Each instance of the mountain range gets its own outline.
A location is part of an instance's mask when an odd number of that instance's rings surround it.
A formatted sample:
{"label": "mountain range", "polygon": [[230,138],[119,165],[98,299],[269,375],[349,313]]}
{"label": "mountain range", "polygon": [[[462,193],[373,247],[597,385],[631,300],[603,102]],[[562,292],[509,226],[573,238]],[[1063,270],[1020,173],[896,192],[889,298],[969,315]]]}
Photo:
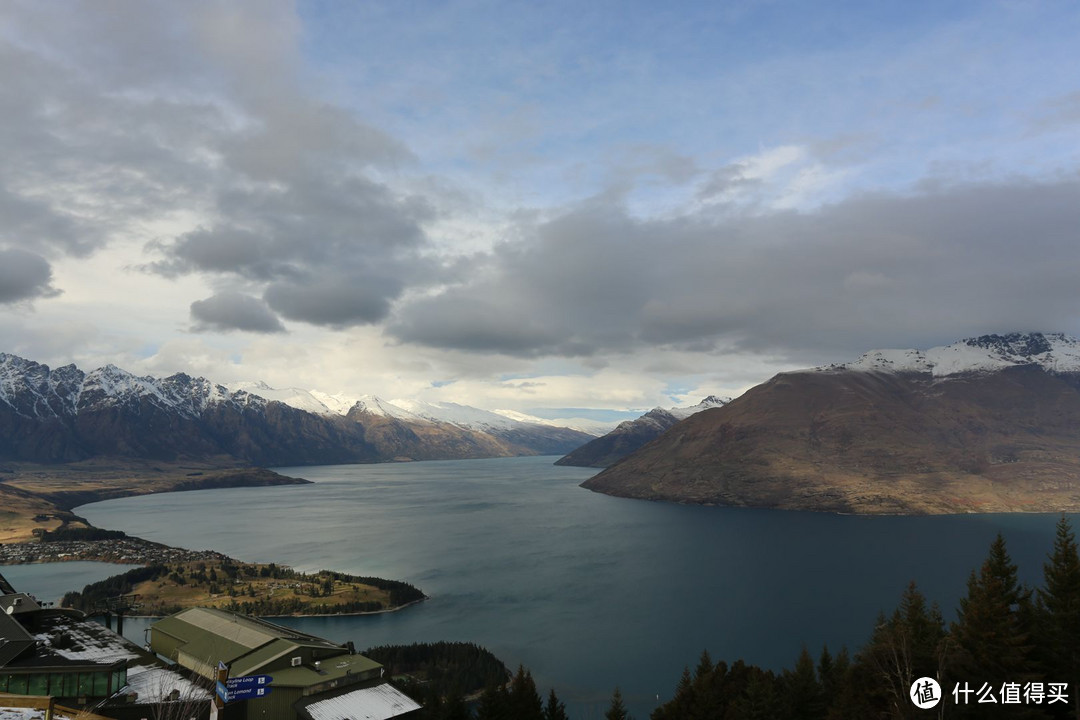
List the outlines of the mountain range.
{"label": "mountain range", "polygon": [[1061,334],[1017,333],[982,336],[927,350],[877,350],[866,353],[855,362],[780,374],[721,407],[692,415],[634,453],[585,482],[583,487],[618,496],[696,503],[862,513],[935,513],[1080,510],[1080,340]]}
{"label": "mountain range", "polygon": [[611,465],[634,452],[658,437],[677,423],[701,411],[725,405],[730,399],[723,399],[710,395],[697,404],[689,407],[655,408],[635,419],[622,422],[610,432],[583,445],[558,460],[555,464],[560,465],[603,468]]}
{"label": "mountain range", "polygon": [[564,453],[595,437],[577,430],[518,420],[461,405],[417,403],[407,410],[369,395],[354,400],[313,391],[276,390],[261,383],[248,383],[230,388],[181,373],[164,378],[137,376],[111,365],[85,373],[72,364],[55,369],[14,355],[0,353],[0,459],[48,463],[77,461],[100,456],[169,460],[196,459],[262,465],[292,465],[400,460],[442,459]]}

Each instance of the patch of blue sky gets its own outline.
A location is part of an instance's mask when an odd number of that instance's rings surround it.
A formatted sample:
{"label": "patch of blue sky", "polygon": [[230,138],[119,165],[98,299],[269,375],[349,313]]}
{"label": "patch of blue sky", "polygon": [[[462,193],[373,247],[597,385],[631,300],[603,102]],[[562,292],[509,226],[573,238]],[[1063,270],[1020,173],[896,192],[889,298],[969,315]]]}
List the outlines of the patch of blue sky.
{"label": "patch of blue sky", "polygon": [[[356,110],[409,144],[427,171],[476,176],[476,182],[511,179],[524,187],[506,202],[561,204],[605,189],[612,150],[653,143],[699,158],[706,167],[788,143],[810,144],[862,137],[861,150],[846,160],[864,166],[846,181],[849,188],[902,187],[954,161],[954,148],[963,144],[966,158],[995,156],[1001,173],[1024,169],[1026,119],[1018,108],[1035,106],[1070,90],[1078,7],[1069,3],[791,2],[687,3],[665,6],[650,2],[525,3],[473,2],[300,3],[308,56],[316,66],[341,76]],[[1000,155],[1002,139],[1019,143],[1016,152]]]}
{"label": "patch of blue sky", "polygon": [[699,383],[685,378],[679,380],[669,380],[664,389],[663,392],[673,403],[678,404],[680,398],[699,386]]}

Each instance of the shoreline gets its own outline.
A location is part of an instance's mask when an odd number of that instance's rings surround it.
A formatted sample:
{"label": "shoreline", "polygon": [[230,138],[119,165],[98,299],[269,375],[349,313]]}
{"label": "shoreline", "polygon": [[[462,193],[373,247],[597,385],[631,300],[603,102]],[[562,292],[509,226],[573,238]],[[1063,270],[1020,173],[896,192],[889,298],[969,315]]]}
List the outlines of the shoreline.
{"label": "shoreline", "polygon": [[[34,533],[33,539],[22,537],[0,543],[0,566],[60,564],[67,562],[98,562],[117,566],[117,572],[101,580],[119,576],[139,567],[204,563],[243,566],[277,565],[274,563],[247,563],[215,550],[195,550],[167,545],[94,526],[72,511],[88,503],[145,494],[234,487],[264,487],[270,485],[313,484],[309,480],[289,477],[262,468],[224,469],[202,468],[170,483],[158,484],[149,488],[121,482],[111,487],[100,487],[90,490],[57,489],[47,485],[48,479],[38,476],[35,489],[11,487],[4,478],[1,484],[25,497],[31,497],[49,504],[53,510],[48,517],[39,513],[33,520],[40,523],[45,516],[55,520]],[[401,610],[429,599],[421,590],[401,581],[371,577],[376,588],[385,588],[378,583],[403,583],[423,596],[405,603],[376,610],[322,613],[296,613],[280,615],[261,615],[257,617],[335,617],[384,614]],[[89,539],[95,531],[115,532],[119,537]],[[85,586],[68,590],[79,594],[86,590]],[[316,577],[318,573],[298,573],[304,577]],[[158,615],[132,615],[128,617],[162,617]],[[48,539],[51,532],[61,539]],[[286,564],[277,566],[292,571]],[[59,527],[51,527],[58,520]]]}
{"label": "shoreline", "polygon": [[[273,614],[252,616],[261,619],[268,620],[284,618],[327,618],[350,617],[372,615],[379,615],[396,612],[432,599],[427,596],[421,599],[411,601],[402,605],[375,611],[363,611],[339,613],[320,613],[283,615]],[[166,617],[162,615],[125,614],[124,618],[150,619]]]}
{"label": "shoreline", "polygon": [[[124,542],[144,543],[169,553],[167,557],[119,560],[115,559],[104,559],[95,554],[66,554],[62,557],[52,556],[29,560],[12,560],[4,556],[12,548],[49,546],[57,543],[11,543],[0,545],[0,567],[27,565],[60,565],[67,562],[100,562],[106,564],[116,565],[119,572],[105,577],[102,581],[116,577],[135,569],[170,563],[189,563],[212,562],[242,566],[265,566],[273,563],[248,563],[214,551],[191,551],[133,537],[122,540],[85,541],[106,544]],[[423,596],[402,604],[374,610],[321,613],[261,614],[252,616],[262,618],[340,617],[385,614],[399,611],[432,599],[414,586]],[[310,578],[313,583],[319,573],[299,573],[301,583]],[[157,618],[166,616],[157,614],[131,614],[126,617]],[[83,593],[85,587],[69,589],[68,592]],[[283,570],[293,570],[288,565],[274,565]],[[325,569],[319,572],[337,573],[338,571]],[[338,573],[350,577],[360,577],[342,573]],[[385,578],[373,578],[383,582]]]}

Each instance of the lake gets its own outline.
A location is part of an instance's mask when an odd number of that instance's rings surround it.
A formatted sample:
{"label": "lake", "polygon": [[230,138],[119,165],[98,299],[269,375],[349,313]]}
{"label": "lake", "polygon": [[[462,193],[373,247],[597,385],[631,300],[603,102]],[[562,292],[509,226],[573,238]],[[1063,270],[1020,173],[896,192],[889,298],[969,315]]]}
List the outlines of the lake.
{"label": "lake", "polygon": [[125,572],[135,566],[91,561],[74,561],[61,563],[36,563],[7,566],[0,566],[0,572],[12,585],[16,591],[32,593],[40,602],[58,603],[64,594],[71,590],[80,590],[87,584],[92,583],[113,575]]}
{"label": "lake", "polygon": [[[1002,532],[1025,581],[1037,582],[1053,540],[1055,515],[978,515],[923,517],[868,517],[666,504],[607,497],[577,487],[596,470],[554,466],[552,457],[526,458],[287,468],[278,471],[313,480],[315,485],[213,490],[127,498],[83,506],[76,511],[97,525],[172,545],[219,550],[242,560],[285,563],[303,571],[323,568],[407,580],[431,595],[430,601],[389,615],[283,620],[303,630],[362,648],[377,644],[443,640],[473,641],[487,647],[512,667],[521,662],[531,669],[543,694],[553,685],[577,719],[600,718],[617,684],[638,720],[673,693],[684,664],[693,667],[704,647],[717,659],[741,659],[775,669],[792,665],[804,644],[816,655],[826,642],[834,652],[843,644],[854,650],[868,638],[879,610],[891,610],[911,579],[951,617],[971,570],[981,564],[996,533]],[[129,620],[127,634],[140,641],[145,624]]]}

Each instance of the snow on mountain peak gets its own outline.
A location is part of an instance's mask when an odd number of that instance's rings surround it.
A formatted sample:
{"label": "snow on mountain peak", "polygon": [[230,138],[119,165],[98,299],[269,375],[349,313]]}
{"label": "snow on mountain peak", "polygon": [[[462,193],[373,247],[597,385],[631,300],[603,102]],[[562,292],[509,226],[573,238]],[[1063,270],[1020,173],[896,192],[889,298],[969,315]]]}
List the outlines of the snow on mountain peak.
{"label": "snow on mountain peak", "polygon": [[496,409],[492,411],[516,422],[558,428],[566,428],[587,434],[597,436],[605,434],[613,429],[617,424],[616,422],[592,420],[588,418],[576,417],[570,417],[554,419],[547,419],[508,409]]}
{"label": "snow on mountain peak", "polygon": [[714,395],[709,395],[697,404],[692,406],[684,407],[677,407],[664,409],[669,413],[680,420],[707,409],[716,407],[720,407],[730,402],[730,398],[720,398]]}
{"label": "snow on mountain peak", "polygon": [[1037,332],[984,335],[925,350],[909,349],[873,350],[864,354],[856,362],[815,368],[820,371],[850,370],[861,371],[929,373],[937,378],[973,372],[989,372],[1017,366],[1034,365],[1053,372],[1080,372],[1080,340],[1060,333],[1041,333]]}
{"label": "snow on mountain peak", "polygon": [[411,422],[429,423],[430,419],[410,411],[401,406],[397,401],[390,402],[371,394],[365,394],[355,401],[353,407],[361,411],[370,413],[377,416],[394,418]]}
{"label": "snow on mountain peak", "polygon": [[229,384],[228,389],[234,392],[243,391],[269,401],[277,401],[298,409],[317,414],[331,415],[338,413],[315,396],[314,392],[298,388],[274,388],[262,381],[252,381],[250,382],[240,382]]}
{"label": "snow on mountain peak", "polygon": [[164,379],[147,376],[137,376],[111,363],[85,374],[72,364],[51,370],[48,366],[5,353],[0,353],[0,401],[13,408],[17,414],[27,417],[45,418],[74,416],[83,410],[97,410],[117,406],[136,406],[144,402],[190,417],[197,417],[210,404],[232,402],[247,406],[253,398],[244,392],[241,397],[203,378],[193,378],[181,372]]}
{"label": "snow on mountain peak", "polygon": [[357,402],[356,398],[341,393],[331,394],[314,389],[310,391],[311,396],[320,402],[332,412],[339,415],[346,415],[352,407]]}
{"label": "snow on mountain peak", "polygon": [[6,353],[0,353],[0,401],[14,409],[16,413],[24,416],[42,418],[73,414],[80,394],[84,378],[83,372],[71,364],[52,370],[45,365]]}
{"label": "snow on mountain peak", "polygon": [[451,402],[431,402],[419,400],[393,399],[392,404],[422,418],[437,422],[448,422],[465,428],[485,430],[494,429],[506,430],[514,427],[519,422],[497,413]]}

